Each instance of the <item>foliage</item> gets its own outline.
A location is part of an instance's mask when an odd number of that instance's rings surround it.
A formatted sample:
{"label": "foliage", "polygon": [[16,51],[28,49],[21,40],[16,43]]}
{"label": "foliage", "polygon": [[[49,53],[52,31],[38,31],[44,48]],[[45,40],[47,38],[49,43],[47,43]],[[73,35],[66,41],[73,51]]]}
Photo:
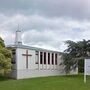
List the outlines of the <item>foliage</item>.
{"label": "foliage", "polygon": [[4,40],[2,40],[1,36],[0,38],[0,47],[5,47]]}
{"label": "foliage", "polygon": [[84,71],[84,60],[82,59],[78,61],[78,72],[83,73]]}
{"label": "foliage", "polygon": [[10,72],[11,70],[11,60],[12,56],[11,51],[6,48],[4,43],[4,39],[3,41],[1,37],[0,40],[0,74],[4,75]]}
{"label": "foliage", "polygon": [[80,60],[84,60],[84,58],[88,57],[90,54],[90,40],[85,41],[87,40],[85,40],[76,42],[68,40],[69,41],[64,42],[67,44],[68,48],[65,50],[63,56],[62,54],[63,61],[64,59],[63,63],[65,66],[65,70],[67,74],[68,72],[69,74],[70,70],[74,69],[78,66],[78,62],[79,62],[79,66],[80,64],[79,60],[80,62]]}

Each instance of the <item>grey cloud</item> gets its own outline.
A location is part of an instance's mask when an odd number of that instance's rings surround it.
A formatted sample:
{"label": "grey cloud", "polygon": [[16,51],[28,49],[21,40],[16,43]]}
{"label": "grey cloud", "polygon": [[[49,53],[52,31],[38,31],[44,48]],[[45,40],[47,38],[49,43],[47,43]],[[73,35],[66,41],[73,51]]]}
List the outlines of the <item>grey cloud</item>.
{"label": "grey cloud", "polygon": [[90,9],[89,11],[90,5],[90,1],[88,0],[56,0],[58,1],[54,0],[0,0],[0,11],[3,13],[8,13],[9,15],[12,14],[20,13],[30,15],[37,14],[49,17],[68,17],[78,19],[90,19]]}

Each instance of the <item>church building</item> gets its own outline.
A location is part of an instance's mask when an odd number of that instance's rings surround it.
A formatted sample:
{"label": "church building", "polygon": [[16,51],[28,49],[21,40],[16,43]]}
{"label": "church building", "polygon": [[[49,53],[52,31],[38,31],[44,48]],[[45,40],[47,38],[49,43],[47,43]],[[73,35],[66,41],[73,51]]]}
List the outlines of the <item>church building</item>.
{"label": "church building", "polygon": [[[63,61],[61,58],[62,53],[61,52],[49,50],[40,48],[33,47],[24,45],[22,45],[21,33],[22,32],[18,30],[17,32],[16,30],[16,34],[15,43],[14,45],[8,45],[7,47],[12,49],[13,58],[12,59],[12,71],[10,75],[10,77],[17,79],[21,79],[35,77],[49,76],[64,75],[65,75],[64,68],[62,65],[59,64]],[[76,74],[78,73],[77,70],[73,72],[72,73],[72,74]]]}

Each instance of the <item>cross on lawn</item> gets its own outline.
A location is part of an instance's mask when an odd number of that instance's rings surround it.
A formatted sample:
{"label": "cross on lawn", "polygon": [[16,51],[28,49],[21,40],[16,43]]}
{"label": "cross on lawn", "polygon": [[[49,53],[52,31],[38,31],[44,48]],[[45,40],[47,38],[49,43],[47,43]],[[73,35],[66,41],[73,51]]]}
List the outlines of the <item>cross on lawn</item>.
{"label": "cross on lawn", "polygon": [[24,56],[26,56],[26,68],[28,68],[28,57],[33,55],[29,54],[28,55],[28,50],[26,50],[26,54],[21,54]]}

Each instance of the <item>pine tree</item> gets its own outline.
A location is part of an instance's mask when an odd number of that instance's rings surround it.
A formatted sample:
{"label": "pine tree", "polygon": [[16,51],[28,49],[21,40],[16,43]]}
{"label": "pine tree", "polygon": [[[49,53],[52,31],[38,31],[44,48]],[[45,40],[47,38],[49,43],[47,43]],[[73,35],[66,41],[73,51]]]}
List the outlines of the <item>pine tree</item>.
{"label": "pine tree", "polygon": [[[63,65],[65,65],[65,69],[66,73],[70,73],[69,72],[77,67],[78,67],[78,64],[80,68],[82,67],[83,69],[83,66],[80,66],[81,65],[83,64],[83,60],[87,57],[90,56],[90,40],[85,41],[87,40],[85,40],[76,42],[68,40],[68,41],[65,42],[67,45],[68,46],[66,50],[65,50],[63,55],[62,56],[63,61]],[[83,70],[79,70],[81,71]]]}

